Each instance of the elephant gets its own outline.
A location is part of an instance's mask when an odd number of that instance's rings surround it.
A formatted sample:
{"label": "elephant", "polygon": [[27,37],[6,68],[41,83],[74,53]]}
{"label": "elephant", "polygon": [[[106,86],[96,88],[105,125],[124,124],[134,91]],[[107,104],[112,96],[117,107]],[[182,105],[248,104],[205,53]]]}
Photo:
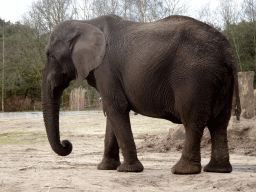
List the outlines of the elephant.
{"label": "elephant", "polygon": [[[200,146],[203,131],[207,126],[210,132],[212,145],[210,162],[202,169],[207,172],[214,172],[229,173],[233,170],[229,160],[229,154],[227,140],[227,127],[231,114],[232,98],[235,97],[235,117],[239,119],[241,111],[238,89],[237,63],[232,47],[224,35],[214,28],[204,23],[190,17],[175,15],[149,23],[127,21],[115,15],[107,15],[89,20],[71,20],[63,21],[56,25],[51,33],[45,50],[46,60],[42,77],[42,93],[43,115],[47,135],[51,148],[60,156],[70,155],[73,147],[69,140],[60,141],[59,126],[59,113],[62,93],[72,80],[82,81],[86,79],[89,85],[95,88],[99,93],[102,99],[103,111],[106,116],[106,127],[103,158],[97,168],[101,170],[116,170],[120,172],[141,172],[144,168],[137,155],[137,151],[131,128],[129,112],[133,111],[145,116],[165,119],[178,124],[183,124],[185,128],[185,142],[181,157],[177,163],[172,167],[171,172],[175,174],[196,174],[202,171],[201,161]],[[120,153],[124,160],[120,162]]]}

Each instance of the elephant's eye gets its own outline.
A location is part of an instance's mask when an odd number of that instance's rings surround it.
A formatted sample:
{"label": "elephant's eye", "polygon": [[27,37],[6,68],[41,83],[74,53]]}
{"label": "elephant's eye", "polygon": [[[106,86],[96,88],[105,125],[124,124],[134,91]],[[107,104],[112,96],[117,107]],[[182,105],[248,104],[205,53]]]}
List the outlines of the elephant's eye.
{"label": "elephant's eye", "polygon": [[53,60],[55,58],[52,56],[50,56],[50,59]]}

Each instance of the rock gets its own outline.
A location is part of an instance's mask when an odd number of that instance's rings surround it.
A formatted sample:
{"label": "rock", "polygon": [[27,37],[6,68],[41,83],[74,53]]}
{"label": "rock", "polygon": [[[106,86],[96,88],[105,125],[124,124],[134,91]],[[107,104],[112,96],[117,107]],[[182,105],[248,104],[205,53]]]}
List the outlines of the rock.
{"label": "rock", "polygon": [[184,140],[185,138],[185,130],[184,125],[180,124],[182,125],[178,125],[174,127],[169,130],[169,135],[172,140]]}

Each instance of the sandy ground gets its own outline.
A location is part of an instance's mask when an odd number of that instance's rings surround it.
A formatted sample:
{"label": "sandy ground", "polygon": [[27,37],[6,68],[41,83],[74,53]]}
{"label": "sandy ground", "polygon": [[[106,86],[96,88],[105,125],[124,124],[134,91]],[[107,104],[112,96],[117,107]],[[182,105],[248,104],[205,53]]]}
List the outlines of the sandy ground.
{"label": "sandy ground", "polygon": [[[181,150],[170,150],[164,153],[163,152],[139,150],[138,156],[145,168],[144,172],[138,173],[122,173],[115,171],[103,171],[97,170],[97,164],[102,160],[105,126],[105,117],[101,114],[95,114],[72,116],[65,116],[60,118],[61,134],[61,139],[69,139],[73,145],[73,150],[72,154],[66,157],[57,156],[51,149],[47,140],[42,118],[24,119],[0,119],[0,191],[36,191],[49,192],[66,191],[70,192],[85,191],[192,191],[256,191],[256,157],[253,152],[246,156],[233,150],[230,157],[233,168],[233,172],[229,174],[213,173],[209,173],[203,172],[196,175],[175,175],[171,173],[171,168],[179,159],[181,155]],[[168,121],[144,117],[139,115],[135,116],[131,113],[131,121],[136,143],[140,147],[145,141],[145,133],[147,138],[153,135],[168,135],[169,130],[176,126]],[[202,167],[208,163],[210,157],[208,148],[202,151]]]}

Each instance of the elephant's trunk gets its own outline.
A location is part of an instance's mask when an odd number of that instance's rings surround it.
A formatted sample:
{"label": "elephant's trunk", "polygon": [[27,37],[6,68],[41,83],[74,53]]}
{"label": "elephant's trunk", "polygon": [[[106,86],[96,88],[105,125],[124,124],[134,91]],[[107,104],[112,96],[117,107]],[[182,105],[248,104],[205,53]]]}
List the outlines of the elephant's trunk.
{"label": "elephant's trunk", "polygon": [[48,139],[51,146],[54,152],[61,156],[66,156],[70,154],[72,150],[72,143],[67,140],[63,140],[62,143],[60,142],[59,125],[59,113],[61,100],[61,96],[63,92],[63,89],[57,89],[59,88],[52,89],[51,83],[48,81],[47,83],[47,77],[43,76],[42,87],[42,94],[43,110],[43,114],[47,135]]}

